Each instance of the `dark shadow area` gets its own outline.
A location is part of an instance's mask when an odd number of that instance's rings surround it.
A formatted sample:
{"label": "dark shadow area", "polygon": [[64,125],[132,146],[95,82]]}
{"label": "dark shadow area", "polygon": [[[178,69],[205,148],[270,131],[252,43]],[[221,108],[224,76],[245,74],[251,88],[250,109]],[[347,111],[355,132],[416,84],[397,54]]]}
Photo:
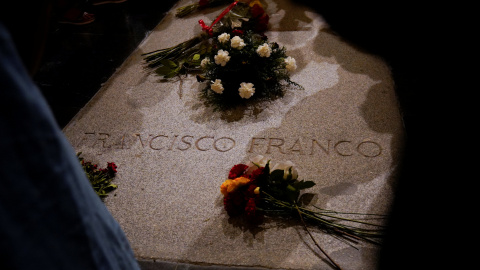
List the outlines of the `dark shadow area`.
{"label": "dark shadow area", "polygon": [[[434,142],[443,136],[432,124],[433,119],[442,117],[444,109],[433,101],[445,94],[445,82],[439,77],[442,73],[437,57],[442,38],[437,29],[439,21],[447,14],[442,6],[421,6],[406,2],[349,2],[347,6],[343,2],[298,0],[293,2],[304,4],[312,8],[324,17],[331,29],[343,39],[366,51],[383,57],[391,67],[395,84],[395,90],[400,103],[406,132],[406,139],[404,157],[401,163],[399,180],[395,192],[395,198],[388,224],[388,231],[380,257],[380,269],[413,269],[434,268],[438,265],[454,261],[454,257],[445,255],[440,232],[448,231],[448,222],[439,224],[435,221],[440,209],[447,205],[450,192],[446,186],[446,174],[438,168],[445,166],[446,157]],[[449,23],[455,23],[453,17]]]}
{"label": "dark shadow area", "polygon": [[[54,1],[34,1],[14,4],[8,9],[14,13],[8,19],[8,25],[24,61],[33,75],[34,80],[46,98],[56,118],[59,125],[63,128],[72,118],[93,96],[130,54],[136,49],[139,44],[160,21],[177,1],[173,0],[159,1],[137,0],[132,0],[121,3],[93,6],[86,0],[85,11],[95,14],[95,22],[84,25],[59,24]],[[23,13],[22,17],[13,16]]]}

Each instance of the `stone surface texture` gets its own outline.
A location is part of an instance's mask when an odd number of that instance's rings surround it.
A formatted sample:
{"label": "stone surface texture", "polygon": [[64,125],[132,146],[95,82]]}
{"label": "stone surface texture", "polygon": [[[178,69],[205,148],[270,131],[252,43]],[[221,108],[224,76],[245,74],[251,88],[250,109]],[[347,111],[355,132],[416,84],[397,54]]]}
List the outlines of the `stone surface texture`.
{"label": "stone surface texture", "polygon": [[[120,187],[104,201],[121,225],[139,259],[224,266],[281,268],[286,269],[330,269],[300,224],[270,218],[259,228],[249,228],[239,220],[229,218],[224,210],[219,186],[226,179],[230,167],[260,154],[279,162],[289,160],[296,164],[301,179],[312,180],[317,184],[308,192],[316,194],[312,203],[320,207],[352,212],[387,213],[392,199],[392,190],[401,153],[403,138],[402,122],[394,92],[394,85],[388,65],[381,59],[357,49],[329,31],[321,16],[305,8],[283,0],[264,0],[271,18],[268,38],[287,48],[287,54],[296,59],[298,68],[292,75],[292,80],[304,86],[304,90],[291,90],[283,98],[220,112],[204,106],[197,94],[203,86],[192,76],[181,76],[165,82],[145,69],[141,54],[175,45],[200,33],[199,18],[211,23],[224,7],[208,9],[186,18],[175,18],[174,9],[191,1],[180,1],[81,111],[63,130],[78,153],[82,152],[84,158],[103,166],[112,161],[117,164],[119,173],[114,181]],[[312,228],[313,235],[334,260],[346,269],[374,269],[378,247],[361,243],[358,250],[339,240]]]}

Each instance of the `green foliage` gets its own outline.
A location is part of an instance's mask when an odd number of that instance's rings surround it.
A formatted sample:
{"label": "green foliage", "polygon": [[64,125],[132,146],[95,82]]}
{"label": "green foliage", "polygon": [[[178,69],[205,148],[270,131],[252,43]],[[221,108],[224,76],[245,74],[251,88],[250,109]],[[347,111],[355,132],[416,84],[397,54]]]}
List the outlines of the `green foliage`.
{"label": "green foliage", "polygon": [[[207,83],[206,87],[202,90],[200,96],[205,99],[206,103],[213,106],[217,109],[229,108],[234,105],[245,103],[247,100],[240,98],[238,90],[242,82],[254,83],[255,93],[249,100],[269,100],[281,97],[284,95],[287,86],[294,86],[298,88],[303,88],[290,80],[285,61],[287,57],[285,48],[280,46],[274,42],[269,43],[266,36],[257,34],[252,31],[246,31],[241,37],[246,45],[241,49],[232,48],[230,42],[221,43],[214,39],[214,47],[209,54],[205,56],[211,63],[204,65],[204,79]],[[219,50],[229,51],[230,59],[224,67],[215,63],[215,56]],[[272,50],[270,57],[261,57],[257,52],[258,47],[267,43]],[[211,83],[217,79],[221,79],[224,90],[222,94],[217,94],[211,90]]]}
{"label": "green foliage", "polygon": [[316,184],[312,181],[299,180],[293,177],[292,168],[289,169],[287,174],[285,178],[285,170],[276,170],[270,171],[270,165],[268,162],[265,167],[266,173],[263,175],[267,176],[258,180],[259,184],[264,192],[271,194],[277,199],[286,201],[294,204],[298,203],[301,191],[305,189],[313,187]]}

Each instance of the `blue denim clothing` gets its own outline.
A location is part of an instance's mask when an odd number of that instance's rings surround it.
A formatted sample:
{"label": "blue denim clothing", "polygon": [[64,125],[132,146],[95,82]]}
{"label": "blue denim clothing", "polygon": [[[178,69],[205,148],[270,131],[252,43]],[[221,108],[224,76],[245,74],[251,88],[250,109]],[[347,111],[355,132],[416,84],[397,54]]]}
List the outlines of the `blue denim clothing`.
{"label": "blue denim clothing", "polygon": [[80,165],[73,149],[58,126],[44,98],[23,67],[4,26],[0,22],[0,269],[82,269],[140,269],[127,240],[119,225],[93,190]]}

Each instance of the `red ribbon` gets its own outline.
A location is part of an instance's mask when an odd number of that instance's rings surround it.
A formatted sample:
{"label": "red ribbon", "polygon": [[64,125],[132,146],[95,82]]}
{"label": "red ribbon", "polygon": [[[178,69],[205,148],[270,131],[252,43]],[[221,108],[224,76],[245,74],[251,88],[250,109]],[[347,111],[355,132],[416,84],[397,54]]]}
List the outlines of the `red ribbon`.
{"label": "red ribbon", "polygon": [[210,37],[214,36],[213,35],[213,26],[225,16],[239,1],[235,1],[226,8],[213,22],[210,26],[207,26],[203,20],[199,20],[199,24],[201,25],[203,31],[204,31],[209,34]]}

